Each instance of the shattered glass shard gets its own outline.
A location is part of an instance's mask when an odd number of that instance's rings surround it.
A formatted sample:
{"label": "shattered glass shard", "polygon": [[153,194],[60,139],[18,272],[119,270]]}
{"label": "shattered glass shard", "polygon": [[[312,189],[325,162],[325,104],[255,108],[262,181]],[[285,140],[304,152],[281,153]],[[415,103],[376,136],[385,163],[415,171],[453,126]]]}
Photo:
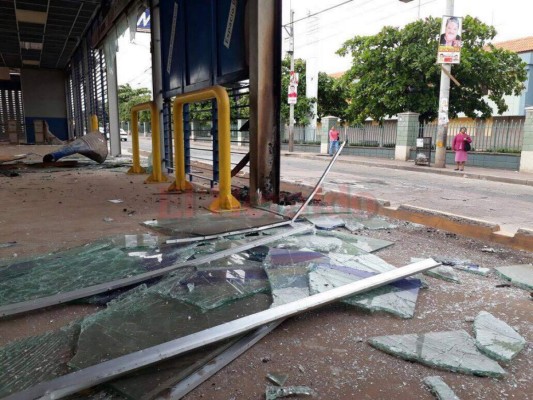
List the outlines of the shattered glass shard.
{"label": "shattered glass shard", "polygon": [[378,349],[406,360],[419,362],[428,366],[472,375],[502,378],[506,372],[500,367],[498,363],[480,353],[475,344],[475,340],[463,330],[458,331],[434,332],[423,334],[391,335],[371,338],[368,343]]}
{"label": "shattered glass shard", "polygon": [[51,332],[38,336],[32,337],[11,343],[0,349],[0,398],[56,377],[70,372],[66,364],[72,356],[80,329],[79,324],[74,323],[56,332]]}
{"label": "shattered glass shard", "polygon": [[330,237],[335,237],[355,247],[360,251],[356,252],[349,252],[345,251],[345,253],[353,254],[355,255],[363,253],[369,253],[374,252],[392,245],[395,243],[385,240],[372,238],[366,236],[356,235],[349,233],[334,231],[317,231],[317,235],[321,236]]}
{"label": "shattered glass shard", "polygon": [[454,269],[449,266],[443,265],[436,267],[425,272],[426,275],[443,280],[454,283],[461,283],[461,282]]}
{"label": "shattered glass shard", "polygon": [[[424,272],[424,274],[435,278],[454,283],[461,283],[460,280],[452,266],[446,265],[441,265]],[[411,257],[411,263],[423,260],[422,258]]]}
{"label": "shattered glass shard", "polygon": [[476,317],[474,321],[474,330],[476,338],[476,346],[484,353],[495,360],[507,362],[511,361],[526,345],[526,340],[507,324],[485,311],[481,311]]}
{"label": "shattered glass shard", "polygon": [[533,265],[529,264],[522,265],[518,265],[504,266],[495,268],[498,274],[505,279],[509,281],[516,286],[528,290],[533,291]]}
{"label": "shattered glass shard", "polygon": [[436,256],[432,257],[435,261],[439,262],[443,265],[451,266],[457,269],[479,275],[486,276],[490,273],[490,269],[488,268],[481,267],[467,259],[461,259],[447,258]]}
{"label": "shattered glass shard", "polygon": [[307,220],[313,224],[314,224],[317,229],[331,230],[340,227],[344,226],[345,224],[344,220],[338,216],[334,215],[330,216],[326,215],[315,217],[306,217]]}
{"label": "shattered glass shard", "polygon": [[278,386],[283,386],[284,384],[287,380],[288,379],[288,375],[287,374],[273,373],[268,373],[267,376],[267,378]]}
{"label": "shattered glass shard", "polygon": [[115,238],[104,239],[86,245],[55,253],[9,264],[0,268],[0,305],[10,304],[39,298],[69,291],[142,273],[151,270],[165,267],[175,262],[186,261],[194,252],[194,246],[172,247],[168,246],[157,249],[152,248],[155,242],[147,235],[128,235]]}
{"label": "shattered glass shard", "polygon": [[237,269],[213,269],[211,270],[203,269],[179,280],[166,280],[158,286],[158,291],[166,296],[197,306],[204,310],[214,309],[237,299],[246,297],[258,293],[265,293],[269,291],[269,287],[266,274],[261,267],[248,266]]}
{"label": "shattered glass shard", "polygon": [[272,248],[263,265],[269,280],[273,302],[271,307],[274,307],[309,296],[309,290],[307,273],[309,265],[312,260],[329,260],[322,253],[309,251],[299,251],[287,249],[282,249]]}
{"label": "shattered glass shard", "polygon": [[351,255],[333,253],[329,253],[328,256],[335,264],[350,268],[364,271],[381,273],[396,269],[396,267],[388,263],[379,257],[373,254]]}
{"label": "shattered glass shard", "polygon": [[377,217],[353,217],[344,217],[345,227],[352,232],[363,229],[376,230],[393,229],[397,228],[397,225],[392,224],[385,219]]}
{"label": "shattered glass shard", "polygon": [[[371,311],[383,311],[388,312],[403,318],[412,318],[414,315],[418,293],[420,286],[420,280],[416,279],[403,279],[398,281],[364,293],[343,300],[343,302]],[[312,294],[321,293],[346,284],[372,276],[377,273],[329,264],[318,264],[311,267],[309,274],[309,283]]]}
{"label": "shattered glass shard", "polygon": [[442,400],[460,400],[455,394],[451,388],[444,382],[440,376],[430,376],[432,377],[427,377],[423,379],[424,384],[430,389],[430,391],[436,395],[437,399]]}
{"label": "shattered glass shard", "polygon": [[334,237],[326,238],[315,235],[306,235],[302,236],[295,236],[284,239],[281,241],[274,244],[277,248],[289,249],[314,251],[326,253],[333,251],[342,252],[343,246],[343,241]]}
{"label": "shattered glass shard", "polygon": [[296,395],[305,395],[312,396],[316,393],[312,389],[306,386],[289,386],[285,387],[267,386],[265,394],[266,400],[274,400],[285,397]]}

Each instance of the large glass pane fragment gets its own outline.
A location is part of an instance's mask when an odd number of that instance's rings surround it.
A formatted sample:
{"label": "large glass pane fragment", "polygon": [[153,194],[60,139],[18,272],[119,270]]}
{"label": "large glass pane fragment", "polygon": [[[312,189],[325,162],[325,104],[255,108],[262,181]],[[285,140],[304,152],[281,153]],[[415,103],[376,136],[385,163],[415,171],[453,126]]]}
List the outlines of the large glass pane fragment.
{"label": "large glass pane fragment", "polygon": [[[116,357],[149,347],[235,319],[266,308],[270,305],[270,299],[268,295],[268,305],[262,299],[259,305],[254,305],[261,297],[251,297],[249,301],[245,298],[252,296],[256,291],[229,292],[227,300],[216,293],[216,285],[220,283],[220,292],[225,295],[228,293],[225,279],[200,283],[199,286],[209,286],[206,292],[214,296],[201,305],[209,305],[203,309],[192,301],[188,302],[182,301],[190,292],[187,284],[191,280],[195,280],[195,271],[178,271],[160,283],[150,287],[140,287],[133,293],[110,304],[107,309],[87,318],[83,322],[76,354],[68,364],[74,367],[82,368]],[[226,306],[215,308],[211,307],[211,300]],[[102,336],[109,340],[101,341]],[[203,270],[198,276],[204,276]],[[197,282],[203,280],[198,277]]]}
{"label": "large glass pane fragment", "polygon": [[64,251],[13,263],[0,267],[0,305],[10,304],[45,297],[142,273],[151,270],[165,267],[175,262],[185,261],[194,254],[194,245],[155,248],[157,241],[151,235],[127,235],[118,237],[106,239]]}
{"label": "large glass pane fragment", "polygon": [[[419,279],[403,279],[398,281],[370,291],[343,300],[343,302],[371,311],[383,311],[388,312],[403,318],[412,318],[414,315],[418,294],[421,284]],[[309,274],[309,283],[312,294],[321,293],[377,274],[374,272],[370,272],[348,267],[329,264],[318,264],[311,267]]]}
{"label": "large glass pane fragment", "polygon": [[505,372],[498,363],[483,355],[477,348],[474,339],[464,330],[436,332],[421,334],[393,335],[376,337],[369,339],[369,344],[378,349],[406,360],[415,361],[428,366],[467,374],[500,378],[504,376]]}
{"label": "large glass pane fragment", "polygon": [[528,290],[533,291],[533,265],[529,264],[530,265],[515,265],[499,267],[495,268],[498,274],[505,279],[512,282],[516,286]]}
{"label": "large glass pane fragment", "polygon": [[503,321],[498,319],[489,313],[482,310],[476,317],[474,321],[474,328],[477,347],[484,353],[495,360],[509,362],[526,346],[526,340],[507,324]]}
{"label": "large glass pane fragment", "polygon": [[38,383],[55,378],[69,372],[66,364],[73,354],[80,328],[79,324],[74,323],[56,332],[52,332],[14,342],[0,349],[0,398],[30,387]]}

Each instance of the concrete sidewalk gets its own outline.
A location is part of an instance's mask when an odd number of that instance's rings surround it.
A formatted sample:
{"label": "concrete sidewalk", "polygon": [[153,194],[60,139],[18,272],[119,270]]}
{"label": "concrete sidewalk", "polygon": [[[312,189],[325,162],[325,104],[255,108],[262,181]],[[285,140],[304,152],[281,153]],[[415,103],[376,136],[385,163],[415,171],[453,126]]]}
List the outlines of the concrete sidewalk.
{"label": "concrete sidewalk", "polygon": [[[444,168],[439,168],[432,166],[419,166],[415,165],[413,160],[405,161],[399,161],[390,159],[343,155],[341,154],[336,163],[342,163],[369,166],[419,172],[447,175],[452,176],[463,175],[471,179],[477,179],[491,181],[533,186],[533,173],[526,173],[515,171],[486,168],[465,166],[465,172],[454,171],[454,165],[448,165]],[[305,153],[282,151],[281,153],[282,157],[294,157],[308,159],[329,159],[330,155],[314,153]]]}

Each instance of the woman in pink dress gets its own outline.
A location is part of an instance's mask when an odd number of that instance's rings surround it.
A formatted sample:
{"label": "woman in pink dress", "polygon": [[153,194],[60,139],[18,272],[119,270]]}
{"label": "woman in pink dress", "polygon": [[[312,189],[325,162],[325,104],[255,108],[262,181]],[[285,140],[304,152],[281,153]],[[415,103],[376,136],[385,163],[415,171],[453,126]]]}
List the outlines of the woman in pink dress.
{"label": "woman in pink dress", "polygon": [[453,140],[452,145],[452,150],[455,151],[455,158],[456,166],[455,170],[463,171],[466,160],[467,162],[468,154],[464,148],[465,146],[465,142],[471,143],[472,141],[471,137],[467,133],[465,127],[461,127],[459,132]]}

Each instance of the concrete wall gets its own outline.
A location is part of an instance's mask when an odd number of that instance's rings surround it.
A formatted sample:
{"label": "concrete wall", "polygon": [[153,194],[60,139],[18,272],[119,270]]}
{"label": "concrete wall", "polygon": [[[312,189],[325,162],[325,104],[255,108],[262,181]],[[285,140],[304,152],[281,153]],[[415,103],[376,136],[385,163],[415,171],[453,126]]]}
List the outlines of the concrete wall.
{"label": "concrete wall", "polygon": [[[498,169],[519,171],[520,162],[520,154],[484,153],[470,153],[468,160],[467,165],[472,166]],[[391,159],[395,158],[395,148],[370,148],[346,146],[343,150],[342,155],[351,155],[365,157],[369,157]],[[295,152],[302,152],[320,154],[320,145],[307,145],[295,144],[294,149]],[[455,165],[454,156],[454,152],[448,151],[446,154],[446,165]],[[409,159],[414,161],[416,154],[416,150],[411,150]],[[289,147],[285,144],[282,144],[282,150],[286,151]],[[432,165],[434,162],[434,151],[432,151]]]}
{"label": "concrete wall", "polygon": [[24,109],[26,129],[26,137],[28,143],[34,143],[35,139],[34,120],[44,120],[48,123],[49,129],[55,136],[62,140],[68,139],[67,111],[67,107],[65,91],[65,84],[66,76],[63,71],[59,70],[33,69],[21,69],[21,81]]}

